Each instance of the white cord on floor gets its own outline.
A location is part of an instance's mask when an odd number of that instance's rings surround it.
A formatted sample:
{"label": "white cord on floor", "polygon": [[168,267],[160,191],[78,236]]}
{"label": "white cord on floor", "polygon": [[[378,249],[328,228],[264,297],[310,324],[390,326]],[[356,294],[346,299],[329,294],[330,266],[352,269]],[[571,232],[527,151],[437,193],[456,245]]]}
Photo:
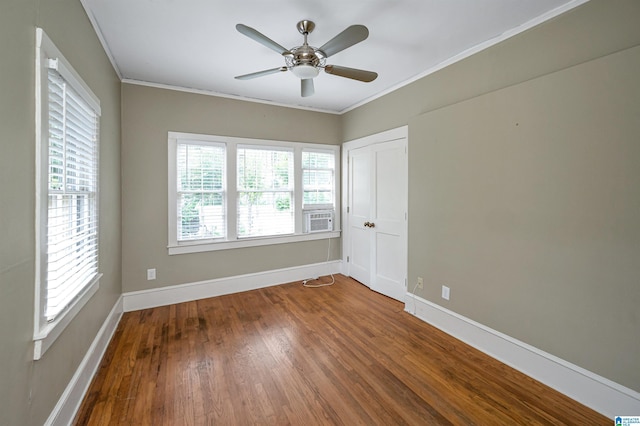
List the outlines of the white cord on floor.
{"label": "white cord on floor", "polygon": [[[306,287],[311,288],[315,288],[334,285],[333,284],[335,283],[335,278],[332,272],[331,275],[332,280],[330,283],[314,284],[307,284],[310,282],[319,280],[319,278],[309,278],[302,281],[303,286]],[[330,254],[331,243],[331,239],[329,237],[328,242],[327,259],[327,263],[329,262]],[[414,304],[415,306],[415,301]]]}

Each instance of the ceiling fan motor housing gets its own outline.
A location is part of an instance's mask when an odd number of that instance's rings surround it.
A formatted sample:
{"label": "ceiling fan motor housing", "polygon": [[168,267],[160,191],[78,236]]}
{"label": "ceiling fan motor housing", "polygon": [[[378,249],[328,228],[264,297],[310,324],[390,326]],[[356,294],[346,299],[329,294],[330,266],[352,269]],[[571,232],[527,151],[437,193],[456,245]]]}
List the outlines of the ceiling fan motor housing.
{"label": "ceiling fan motor housing", "polygon": [[317,76],[319,72],[319,67],[324,67],[326,60],[319,52],[319,50],[306,44],[304,45],[290,49],[291,55],[285,55],[285,60],[288,68],[298,77],[302,79],[313,78]]}
{"label": "ceiling fan motor housing", "polygon": [[319,66],[321,62],[321,59],[317,53],[317,49],[312,47],[308,45],[303,45],[292,50],[293,58],[293,62],[297,65],[304,65]]}
{"label": "ceiling fan motor housing", "polygon": [[295,47],[285,54],[285,59],[287,66],[292,73],[301,79],[307,79],[316,77],[319,73],[319,67],[325,66],[325,56],[316,48],[308,45],[307,40],[308,34],[312,32],[315,27],[314,22],[307,20],[302,20],[297,23],[297,29],[304,37],[304,42],[302,46]]}

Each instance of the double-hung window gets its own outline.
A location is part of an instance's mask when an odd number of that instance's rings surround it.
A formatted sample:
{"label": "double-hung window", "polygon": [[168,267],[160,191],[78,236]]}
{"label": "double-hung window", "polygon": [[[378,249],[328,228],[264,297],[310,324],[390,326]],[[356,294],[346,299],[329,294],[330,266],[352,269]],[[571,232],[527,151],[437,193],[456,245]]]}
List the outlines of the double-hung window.
{"label": "double-hung window", "polygon": [[179,241],[223,238],[226,234],[226,229],[225,164],[226,153],[224,144],[205,144],[192,141],[181,141],[177,146],[177,208],[179,215],[177,223]]}
{"label": "double-hung window", "polygon": [[169,132],[169,254],[175,254],[301,241],[339,236],[339,217],[320,230],[310,231],[305,221],[309,211],[321,211],[333,218],[337,209],[339,181],[335,173],[338,163],[339,147],[315,144],[260,140]]}
{"label": "double-hung window", "polygon": [[37,360],[46,350],[87,300],[97,289],[99,276],[98,263],[98,137],[100,110],[99,101],[41,29],[38,29],[36,93],[37,114],[36,118],[37,148],[36,218],[37,222],[36,303],[34,338],[36,343],[34,356]]}
{"label": "double-hung window", "polygon": [[304,209],[332,209],[335,197],[335,165],[336,163],[335,152],[331,151],[313,150],[303,150],[302,155],[303,181],[303,205]]}
{"label": "double-hung window", "polygon": [[294,210],[293,206],[294,192],[294,167],[293,149],[289,148],[281,149],[274,147],[239,146],[237,150],[237,194],[238,200],[237,207],[237,238],[268,236],[290,234],[294,233]]}

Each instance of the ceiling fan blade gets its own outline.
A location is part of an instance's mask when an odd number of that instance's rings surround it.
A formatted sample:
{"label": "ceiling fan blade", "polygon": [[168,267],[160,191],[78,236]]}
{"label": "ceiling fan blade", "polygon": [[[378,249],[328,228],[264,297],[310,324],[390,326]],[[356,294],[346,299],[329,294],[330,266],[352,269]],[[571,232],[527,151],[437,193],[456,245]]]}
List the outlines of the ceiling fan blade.
{"label": "ceiling fan blade", "polygon": [[275,68],[256,72],[239,76],[236,76],[235,79],[242,80],[247,80],[272,74],[279,72],[282,72],[287,71],[287,67],[277,67],[279,68]]}
{"label": "ceiling fan blade", "polygon": [[237,31],[270,49],[271,49],[282,55],[291,53],[287,49],[264,35],[256,30],[252,28],[242,24],[237,24],[236,27]]}
{"label": "ceiling fan blade", "polygon": [[305,79],[301,80],[301,96],[304,97],[308,97],[313,95],[315,91],[314,90],[314,84],[313,79]]}
{"label": "ceiling fan blade", "polygon": [[364,82],[370,82],[376,79],[378,75],[377,73],[369,71],[357,69],[334,65],[325,65],[325,72],[329,74],[361,81]]}
{"label": "ceiling fan blade", "polygon": [[331,56],[366,39],[369,34],[367,27],[360,25],[352,25],[319,48],[325,55],[325,57]]}

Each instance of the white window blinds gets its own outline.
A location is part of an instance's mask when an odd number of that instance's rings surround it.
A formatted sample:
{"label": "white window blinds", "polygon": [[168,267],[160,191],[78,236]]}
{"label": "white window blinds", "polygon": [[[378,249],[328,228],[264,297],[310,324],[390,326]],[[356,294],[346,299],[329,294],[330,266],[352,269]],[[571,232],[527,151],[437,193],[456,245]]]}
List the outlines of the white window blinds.
{"label": "white window blinds", "polygon": [[238,147],[237,154],[237,201],[238,205],[237,214],[238,238],[288,234],[292,234],[294,230],[294,213],[293,202],[294,180],[294,161],[293,150],[251,147]]}
{"label": "white window blinds", "polygon": [[56,69],[48,69],[47,76],[48,97],[47,101],[48,113],[47,211],[46,232],[46,303],[44,316],[47,321],[52,321],[71,304],[84,288],[94,280],[98,272],[98,224],[97,201],[98,175],[98,114],[71,86]]}
{"label": "white window blinds", "polygon": [[333,152],[313,151],[302,151],[303,187],[303,206],[305,209],[316,208],[333,208],[334,198],[334,192],[335,156]]}
{"label": "white window blinds", "polygon": [[177,217],[178,241],[186,241],[190,240],[224,238],[226,233],[225,161],[226,151],[223,144],[212,144],[206,145],[187,142],[177,144]]}

